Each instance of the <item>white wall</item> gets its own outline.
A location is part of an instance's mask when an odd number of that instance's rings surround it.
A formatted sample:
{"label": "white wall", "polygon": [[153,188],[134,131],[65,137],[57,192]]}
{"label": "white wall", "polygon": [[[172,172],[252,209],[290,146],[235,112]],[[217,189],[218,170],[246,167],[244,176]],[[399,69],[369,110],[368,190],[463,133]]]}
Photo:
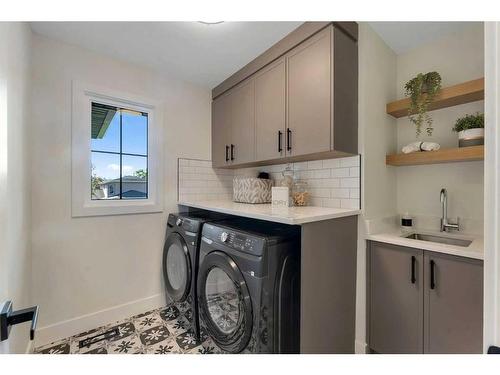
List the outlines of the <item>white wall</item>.
{"label": "white wall", "polygon": [[[409,213],[417,216],[417,225],[428,226],[436,230],[441,216],[439,196],[440,189],[444,187],[448,189],[448,214],[450,218],[460,216],[463,231],[482,234],[483,226],[483,180],[484,162],[475,162],[429,165],[406,167],[397,167],[397,201],[398,213]],[[441,75],[443,87],[453,85],[484,76],[484,47],[483,24],[475,23],[430,43],[425,44],[397,57],[397,98],[404,97],[403,87],[406,82],[420,72],[438,71]],[[434,132],[432,137],[428,137],[424,131],[420,139],[438,142],[444,148],[458,147],[458,135],[451,130],[457,118],[467,114],[484,111],[484,103],[480,101],[430,112],[434,122]],[[398,151],[408,143],[417,140],[414,126],[404,117],[397,120]]]}
{"label": "white wall", "polygon": [[[177,209],[176,170],[178,157],[206,159],[210,157],[210,91],[181,81],[173,77],[167,77],[137,66],[111,59],[77,47],[62,43],[34,34],[33,43],[32,154],[33,174],[32,189],[33,211],[33,292],[35,302],[41,306],[40,326],[45,328],[40,331],[38,345],[61,336],[65,336],[117,319],[123,318],[146,307],[164,303],[161,270],[161,259],[167,213]],[[77,80],[163,101],[165,164],[165,208],[164,213],[100,217],[71,218],[71,80]]]}
{"label": "white wall", "polygon": [[394,152],[396,148],[396,121],[385,113],[386,103],[394,99],[396,92],[396,55],[373,30],[367,23],[359,23],[359,151],[361,155],[361,165],[362,177],[361,184],[362,198],[361,205],[363,212],[358,222],[358,245],[356,307],[356,353],[364,353],[366,340],[366,252],[365,231],[368,222],[375,222],[395,215],[397,211],[396,204],[396,171],[385,164],[385,154]]}
{"label": "white wall", "polygon": [[486,22],[485,27],[485,79],[486,85],[485,90],[485,119],[486,123],[485,136],[485,200],[484,204],[485,212],[485,237],[484,241],[485,247],[484,272],[484,317],[483,338],[485,351],[492,345],[500,347],[500,236],[500,138],[499,115],[500,54],[500,22]]}
{"label": "white wall", "polygon": [[[31,210],[29,151],[29,137],[31,126],[28,121],[29,109],[31,31],[25,23],[0,23],[0,306],[7,299],[12,300],[15,309],[28,307],[31,303],[31,265],[30,232]],[[8,341],[0,344],[0,352],[24,353],[27,349],[29,334],[29,323],[13,327]]]}

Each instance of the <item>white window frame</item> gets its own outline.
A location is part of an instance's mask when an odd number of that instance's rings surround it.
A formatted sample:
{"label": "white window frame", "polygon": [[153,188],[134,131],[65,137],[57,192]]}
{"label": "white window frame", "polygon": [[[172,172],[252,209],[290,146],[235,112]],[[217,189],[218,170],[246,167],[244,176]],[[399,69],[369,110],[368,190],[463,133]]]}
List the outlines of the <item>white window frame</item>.
{"label": "white window frame", "polygon": [[[163,212],[163,150],[161,143],[163,137],[161,111],[159,102],[153,99],[141,97],[127,93],[114,91],[94,85],[73,81],[72,86],[72,217],[114,215]],[[148,114],[148,199],[106,200],[91,200],[91,103],[94,101],[112,106],[125,108]]]}

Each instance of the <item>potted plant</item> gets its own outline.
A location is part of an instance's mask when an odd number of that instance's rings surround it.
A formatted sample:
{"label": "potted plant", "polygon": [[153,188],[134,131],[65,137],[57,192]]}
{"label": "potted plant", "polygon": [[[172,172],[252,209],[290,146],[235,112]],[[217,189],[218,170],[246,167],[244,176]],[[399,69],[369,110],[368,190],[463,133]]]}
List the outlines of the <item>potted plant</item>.
{"label": "potted plant", "polygon": [[458,133],[459,141],[459,147],[465,147],[484,144],[484,114],[477,113],[474,115],[465,115],[464,117],[458,118],[452,130]]}
{"label": "potted plant", "polygon": [[417,137],[420,136],[423,124],[426,123],[426,132],[431,137],[433,129],[431,116],[427,113],[429,105],[434,99],[441,88],[441,78],[440,74],[434,71],[435,72],[420,73],[405,84],[405,95],[410,98],[410,107],[408,111],[408,116],[410,120],[416,127],[416,133]]}

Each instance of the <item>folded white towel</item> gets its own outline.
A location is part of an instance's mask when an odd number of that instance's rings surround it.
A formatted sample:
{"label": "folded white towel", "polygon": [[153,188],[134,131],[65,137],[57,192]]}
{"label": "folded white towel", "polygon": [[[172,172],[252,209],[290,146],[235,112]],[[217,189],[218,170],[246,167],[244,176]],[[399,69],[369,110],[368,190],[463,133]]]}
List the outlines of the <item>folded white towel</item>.
{"label": "folded white towel", "polygon": [[431,142],[425,142],[417,141],[419,142],[414,142],[407,145],[402,148],[402,152],[406,154],[414,152],[427,151],[432,151],[439,150],[441,146],[437,143]]}

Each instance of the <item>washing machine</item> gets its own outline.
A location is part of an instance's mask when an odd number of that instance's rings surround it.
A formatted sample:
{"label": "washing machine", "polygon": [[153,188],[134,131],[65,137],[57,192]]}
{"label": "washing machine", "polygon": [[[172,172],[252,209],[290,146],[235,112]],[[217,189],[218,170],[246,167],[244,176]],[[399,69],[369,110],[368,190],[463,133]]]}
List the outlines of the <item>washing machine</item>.
{"label": "washing machine", "polygon": [[198,339],[199,337],[199,322],[196,293],[197,291],[196,285],[198,268],[198,257],[201,234],[203,226],[206,222],[227,219],[228,215],[223,215],[212,212],[200,211],[186,213],[171,213],[168,217],[166,234],[163,252],[163,274],[167,297],[167,299],[175,303],[180,303],[185,302],[190,305],[191,315],[187,317],[190,318],[193,331]]}
{"label": "washing machine", "polygon": [[300,227],[248,219],[240,219],[228,222],[208,223],[203,226],[200,250],[198,280],[198,304],[200,325],[219,347],[228,353],[299,353],[300,337]]}

